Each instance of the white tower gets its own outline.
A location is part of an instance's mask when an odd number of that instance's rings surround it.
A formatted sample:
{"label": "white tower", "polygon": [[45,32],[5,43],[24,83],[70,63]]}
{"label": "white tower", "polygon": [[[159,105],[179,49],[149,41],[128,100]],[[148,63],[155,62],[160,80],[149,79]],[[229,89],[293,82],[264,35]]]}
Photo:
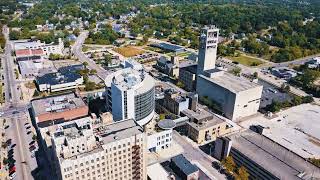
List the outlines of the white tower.
{"label": "white tower", "polygon": [[219,29],[213,25],[209,25],[211,26],[206,26],[201,29],[199,41],[199,47],[198,64],[197,73],[198,75],[203,74],[203,72],[207,70],[214,69],[215,67],[215,63],[217,56],[218,39],[219,35]]}

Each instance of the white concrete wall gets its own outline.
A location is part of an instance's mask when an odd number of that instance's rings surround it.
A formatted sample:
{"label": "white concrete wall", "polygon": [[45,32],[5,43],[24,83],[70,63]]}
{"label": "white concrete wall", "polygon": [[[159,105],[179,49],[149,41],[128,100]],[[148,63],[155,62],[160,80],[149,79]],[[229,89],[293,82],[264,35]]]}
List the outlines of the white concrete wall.
{"label": "white concrete wall", "polygon": [[263,87],[261,86],[254,88],[244,91],[238,93],[236,97],[235,106],[235,108],[233,114],[233,119],[237,119],[252,115],[256,113],[259,109],[260,102],[261,98],[262,92]]}
{"label": "white concrete wall", "polygon": [[232,119],[233,119],[233,115],[235,104],[236,94],[216,84],[212,83],[212,82],[198,76],[197,85],[197,92],[200,96],[198,97],[207,96],[212,100],[220,104],[222,109],[222,110],[227,118]]}
{"label": "white concrete wall", "polygon": [[147,137],[147,148],[148,150],[155,147],[155,151],[157,152],[167,148],[169,148],[171,147],[172,139],[172,129],[168,130],[166,130],[159,132],[158,132]]}

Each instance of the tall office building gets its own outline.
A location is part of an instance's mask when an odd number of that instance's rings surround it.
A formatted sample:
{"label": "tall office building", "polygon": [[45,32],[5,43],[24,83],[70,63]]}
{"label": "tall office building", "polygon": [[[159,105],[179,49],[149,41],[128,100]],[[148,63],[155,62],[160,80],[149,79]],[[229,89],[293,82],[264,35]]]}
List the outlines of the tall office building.
{"label": "tall office building", "polygon": [[59,125],[61,126],[52,136],[53,148],[55,155],[55,163],[57,171],[60,180],[97,180],[101,179],[108,180],[135,180],[139,179],[144,180],[146,179],[146,165],[145,161],[146,145],[146,137],[141,126],[140,126],[133,120],[124,120],[94,129],[91,124],[91,121],[80,120]]}
{"label": "tall office building", "polygon": [[155,83],[153,78],[145,72],[143,68],[134,62],[127,61],[125,68],[114,73],[109,75],[106,79],[105,83],[107,91],[107,105],[108,109],[112,112],[113,118],[116,121],[126,119],[133,119],[137,121],[139,125],[143,126],[147,123],[152,119],[154,115],[155,103]]}
{"label": "tall office building", "polygon": [[215,63],[217,55],[218,39],[219,33],[219,29],[214,26],[206,26],[201,30],[200,39],[199,56],[198,60],[197,75],[197,84],[196,90],[200,97],[207,97],[211,100],[215,102],[220,109],[223,114],[228,118],[232,120],[237,120],[247,116],[253,115],[258,112],[261,97],[262,93],[262,86],[256,83],[252,82],[242,77],[238,77],[231,74],[227,72],[215,68]]}
{"label": "tall office building", "polygon": [[219,29],[212,25],[210,26],[206,26],[201,29],[199,41],[200,45],[199,46],[198,63],[197,74],[202,74],[204,70],[205,71],[207,70],[214,69],[217,56],[218,39],[219,35]]}

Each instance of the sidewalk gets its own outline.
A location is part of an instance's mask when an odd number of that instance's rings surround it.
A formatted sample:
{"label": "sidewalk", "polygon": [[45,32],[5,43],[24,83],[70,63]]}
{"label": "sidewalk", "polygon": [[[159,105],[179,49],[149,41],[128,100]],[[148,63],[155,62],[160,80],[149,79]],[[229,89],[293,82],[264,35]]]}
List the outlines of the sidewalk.
{"label": "sidewalk", "polygon": [[6,169],[6,165],[3,164],[3,161],[5,157],[6,159],[8,155],[7,154],[7,149],[2,147],[2,144],[6,142],[7,139],[4,131],[4,127],[6,126],[6,123],[4,123],[4,119],[2,117],[0,120],[0,146],[1,144],[0,149],[0,157],[1,165],[0,174],[0,178],[1,180],[5,180],[9,179],[8,176],[8,171]]}

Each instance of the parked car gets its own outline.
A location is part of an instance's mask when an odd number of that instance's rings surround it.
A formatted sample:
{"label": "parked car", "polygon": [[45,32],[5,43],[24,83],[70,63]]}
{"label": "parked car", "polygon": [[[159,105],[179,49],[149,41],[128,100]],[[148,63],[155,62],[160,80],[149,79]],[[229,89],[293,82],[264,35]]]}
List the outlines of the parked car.
{"label": "parked car", "polygon": [[9,175],[9,177],[11,180],[15,178],[16,176],[16,172],[13,172],[13,173]]}

